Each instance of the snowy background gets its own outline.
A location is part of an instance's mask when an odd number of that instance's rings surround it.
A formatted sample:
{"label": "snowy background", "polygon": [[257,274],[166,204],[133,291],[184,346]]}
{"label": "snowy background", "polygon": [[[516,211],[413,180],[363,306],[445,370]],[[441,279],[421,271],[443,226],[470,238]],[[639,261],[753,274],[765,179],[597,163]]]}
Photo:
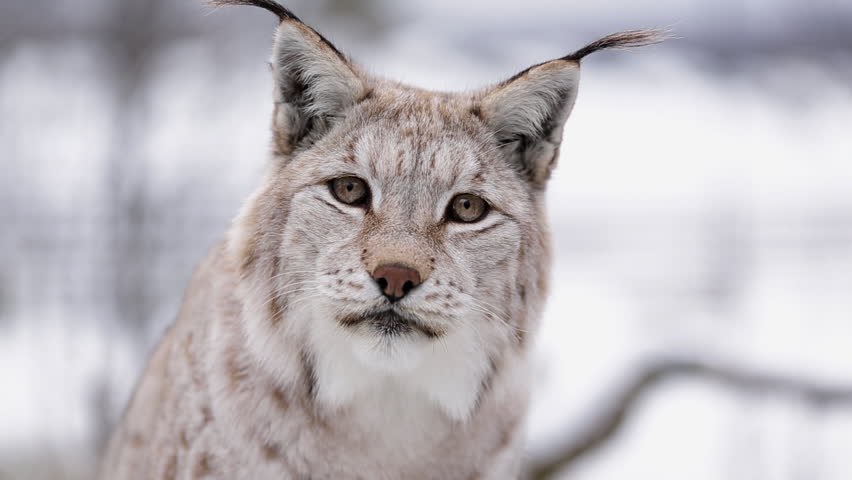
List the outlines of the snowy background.
{"label": "snowy background", "polygon": [[[669,26],[680,39],[639,51],[599,53],[585,61],[580,97],[566,129],[564,155],[549,188],[556,259],[553,290],[537,351],[536,390],[529,434],[530,456],[543,458],[594,421],[623,385],[658,358],[686,358],[828,386],[852,387],[852,3],[847,0],[644,0],[603,2],[564,0],[394,2],[390,1],[293,0],[286,3],[372,71],[426,87],[464,90],[500,80],[531,64],[558,57],[608,32],[638,27]],[[0,479],[90,479],[97,451],[122,408],[150,348],[174,316],[191,269],[223,232],[261,174],[267,145],[272,86],[266,65],[275,20],[264,11],[242,8],[213,11],[194,0],[3,0],[0,13]],[[644,394],[612,440],[574,464],[565,477],[585,480],[622,479],[848,479],[852,474],[852,407],[806,402],[801,396],[743,391],[685,375],[658,385]]]}

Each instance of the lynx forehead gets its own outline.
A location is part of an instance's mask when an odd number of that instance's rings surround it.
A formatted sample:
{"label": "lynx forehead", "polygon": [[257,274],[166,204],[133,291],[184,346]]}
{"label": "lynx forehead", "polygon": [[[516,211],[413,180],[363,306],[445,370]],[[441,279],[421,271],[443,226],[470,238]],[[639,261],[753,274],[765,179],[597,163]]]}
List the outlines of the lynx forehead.
{"label": "lynx forehead", "polygon": [[531,67],[498,85],[463,93],[431,92],[371,76],[283,6],[271,0],[219,0],[214,5],[257,5],[279,16],[271,63],[274,81],[271,158],[265,180],[245,204],[224,242],[213,250],[192,279],[179,317],[157,348],[107,452],[102,471],[103,479],[228,478],[515,479],[520,471],[522,431],[528,391],[527,352],[547,290],[549,243],[543,200],[547,180],[558,159],[562,130],[576,99],[581,58],[599,49],[643,45],[661,40],[657,31],[634,31],[608,36],[570,55]]}

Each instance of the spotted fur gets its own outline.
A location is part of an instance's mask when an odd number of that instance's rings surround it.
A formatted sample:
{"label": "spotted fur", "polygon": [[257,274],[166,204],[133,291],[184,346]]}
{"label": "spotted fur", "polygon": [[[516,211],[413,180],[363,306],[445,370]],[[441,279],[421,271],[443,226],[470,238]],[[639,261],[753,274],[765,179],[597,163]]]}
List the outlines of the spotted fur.
{"label": "spotted fur", "polygon": [[[220,0],[217,4],[249,4],[266,8],[280,16],[272,59],[275,84],[271,159],[264,182],[247,201],[224,241],[213,249],[193,277],[178,319],[157,347],[103,461],[102,480],[158,479],[508,479],[518,477],[530,375],[526,360],[547,290],[550,249],[543,195],[546,180],[558,157],[562,128],[576,99],[580,57],[595,49],[651,43],[652,34],[613,36],[570,56],[535,66],[506,81],[477,91],[461,93],[429,92],[369,75],[287,9],[269,0]],[[423,282],[392,307],[370,275],[379,265],[400,264],[417,271]],[[474,194],[488,201],[491,210],[480,222],[453,223],[445,213],[454,195]],[[346,205],[335,198],[327,183],[341,176],[357,176],[372,191],[366,206]]]}

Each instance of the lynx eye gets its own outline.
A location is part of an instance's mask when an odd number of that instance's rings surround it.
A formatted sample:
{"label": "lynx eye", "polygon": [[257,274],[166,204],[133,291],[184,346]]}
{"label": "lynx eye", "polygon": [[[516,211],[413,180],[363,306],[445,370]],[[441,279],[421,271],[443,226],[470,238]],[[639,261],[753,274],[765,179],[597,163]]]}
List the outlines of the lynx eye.
{"label": "lynx eye", "polygon": [[470,194],[461,194],[454,197],[448,208],[449,218],[455,221],[467,223],[472,223],[480,220],[488,213],[488,204],[480,197]]}
{"label": "lynx eye", "polygon": [[350,205],[362,205],[366,203],[369,195],[369,189],[364,181],[356,177],[350,176],[335,179],[328,183],[332,193],[335,198],[342,203]]}

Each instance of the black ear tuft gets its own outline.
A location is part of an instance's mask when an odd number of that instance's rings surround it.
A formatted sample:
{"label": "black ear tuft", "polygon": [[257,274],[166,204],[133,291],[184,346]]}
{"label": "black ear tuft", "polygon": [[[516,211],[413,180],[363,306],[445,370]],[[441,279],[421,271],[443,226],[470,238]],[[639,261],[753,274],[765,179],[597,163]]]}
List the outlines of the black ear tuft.
{"label": "black ear tuft", "polygon": [[597,51],[607,49],[622,49],[646,46],[664,42],[669,36],[669,32],[661,29],[639,29],[614,33],[601,38],[562,58],[562,59],[572,61],[579,61],[586,56]]}
{"label": "black ear tuft", "polygon": [[215,7],[230,6],[253,6],[265,9],[273,13],[278,17],[280,21],[288,20],[301,21],[293,12],[277,2],[272,0],[209,0],[209,4]]}

